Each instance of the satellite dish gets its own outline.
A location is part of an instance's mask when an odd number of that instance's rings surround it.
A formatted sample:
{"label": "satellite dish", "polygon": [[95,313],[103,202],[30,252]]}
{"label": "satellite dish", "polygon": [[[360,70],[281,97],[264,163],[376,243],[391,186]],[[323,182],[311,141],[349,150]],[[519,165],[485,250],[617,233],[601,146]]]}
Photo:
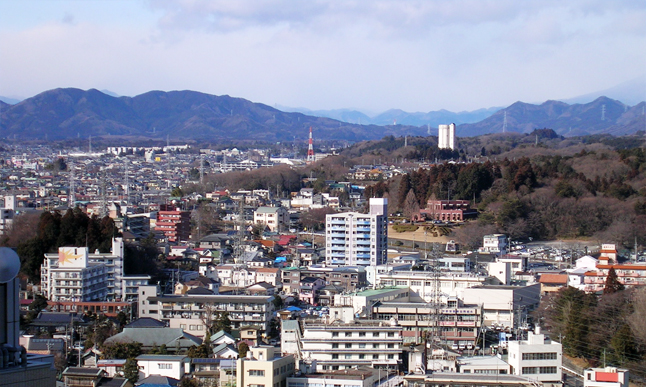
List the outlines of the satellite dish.
{"label": "satellite dish", "polygon": [[3,247],[0,250],[0,283],[6,283],[10,281],[16,277],[19,272],[21,264],[20,265],[20,260],[16,252],[9,248]]}

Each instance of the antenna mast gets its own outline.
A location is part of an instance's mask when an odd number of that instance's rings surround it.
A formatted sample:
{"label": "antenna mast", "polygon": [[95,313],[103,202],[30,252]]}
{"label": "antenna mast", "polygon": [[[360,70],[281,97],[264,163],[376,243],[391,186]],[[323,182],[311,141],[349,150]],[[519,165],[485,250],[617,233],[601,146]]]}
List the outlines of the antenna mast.
{"label": "antenna mast", "polygon": [[507,129],[507,112],[505,109],[504,114],[503,125],[502,132],[505,133]]}
{"label": "antenna mast", "polygon": [[307,163],[313,163],[315,160],[314,150],[313,147],[312,128],[310,126],[309,135],[308,147],[307,158]]}
{"label": "antenna mast", "polygon": [[106,181],[106,173],[105,169],[102,170],[101,179],[101,199],[100,214],[99,214],[101,218],[105,217],[107,214],[107,202]]}
{"label": "antenna mast", "polygon": [[203,185],[204,181],[204,156],[202,153],[200,156],[200,184]]}
{"label": "antenna mast", "polygon": [[76,199],[75,198],[75,183],[74,164],[73,160],[70,159],[69,166],[70,171],[69,172],[69,183],[68,204],[68,208],[72,210],[75,206]]}
{"label": "antenna mast", "polygon": [[125,201],[127,207],[129,204],[129,178],[128,173],[129,175],[128,159],[126,158],[124,162],[125,170],[124,184],[125,184],[124,190],[125,192]]}

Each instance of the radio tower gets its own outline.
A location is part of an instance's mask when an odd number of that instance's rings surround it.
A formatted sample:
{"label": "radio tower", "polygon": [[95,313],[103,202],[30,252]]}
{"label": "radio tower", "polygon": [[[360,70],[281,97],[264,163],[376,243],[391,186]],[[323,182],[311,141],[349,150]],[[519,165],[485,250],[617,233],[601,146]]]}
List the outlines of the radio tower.
{"label": "radio tower", "polygon": [[507,129],[507,113],[505,109],[504,114],[503,125],[502,132],[505,133]]}
{"label": "radio tower", "polygon": [[307,163],[313,163],[315,160],[314,150],[313,147],[312,128],[310,126],[309,135],[308,149],[307,156]]}
{"label": "radio tower", "polygon": [[70,160],[69,165],[69,171],[70,169],[69,178],[69,185],[68,204],[68,208],[72,210],[75,206],[75,186],[74,165],[73,160]]}
{"label": "radio tower", "polygon": [[129,175],[128,161],[127,157],[124,161],[125,169],[125,177],[124,181],[125,189],[125,202],[126,206],[129,206],[129,194],[130,196],[129,187]]}

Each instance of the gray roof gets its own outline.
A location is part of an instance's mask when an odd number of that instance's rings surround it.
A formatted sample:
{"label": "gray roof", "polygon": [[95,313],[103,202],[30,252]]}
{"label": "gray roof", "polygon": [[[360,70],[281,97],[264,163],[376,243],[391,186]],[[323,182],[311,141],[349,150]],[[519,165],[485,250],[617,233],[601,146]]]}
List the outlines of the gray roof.
{"label": "gray roof", "polygon": [[210,339],[212,342],[217,340],[221,337],[224,336],[230,338],[230,339],[235,341],[234,337],[228,333],[223,330],[221,330],[216,333],[212,335]]}
{"label": "gray roof", "polygon": [[148,354],[144,354],[136,357],[136,360],[140,360],[167,361],[183,361],[184,359],[188,359],[188,357],[184,355],[162,355]]}
{"label": "gray roof", "polygon": [[167,325],[163,322],[155,319],[154,318],[144,317],[133,321],[125,326],[125,328],[151,328],[164,327]]}
{"label": "gray roof", "polygon": [[183,303],[186,302],[209,303],[217,303],[221,302],[228,303],[244,303],[263,304],[271,302],[273,300],[273,296],[253,296],[239,295],[235,296],[227,295],[181,296],[170,295],[166,296],[151,297],[147,300],[154,302],[167,302],[165,303],[179,302]]}
{"label": "gray roof", "polygon": [[149,347],[165,345],[171,350],[176,347],[179,341],[180,348],[188,348],[193,345],[200,345],[203,341],[199,338],[184,332],[181,328],[174,328],[163,327],[159,328],[126,328],[121,332],[105,340],[105,344],[137,342],[142,343],[143,347]]}
{"label": "gray roof", "polygon": [[148,387],[153,386],[177,386],[180,380],[160,375],[150,375],[149,377],[139,380],[136,384],[136,386]]}

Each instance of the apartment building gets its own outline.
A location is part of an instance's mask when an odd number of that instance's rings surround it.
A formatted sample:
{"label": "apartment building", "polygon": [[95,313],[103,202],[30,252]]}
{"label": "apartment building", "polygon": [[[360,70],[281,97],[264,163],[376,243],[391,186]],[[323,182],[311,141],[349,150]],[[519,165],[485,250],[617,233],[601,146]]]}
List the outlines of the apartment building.
{"label": "apartment building", "polygon": [[250,348],[247,357],[238,359],[236,366],[236,387],[287,387],[287,377],[294,375],[295,365],[295,358],[291,355],[282,356],[279,350],[272,346],[255,346]]}
{"label": "apartment building", "polygon": [[46,254],[41,269],[41,283],[43,295],[51,301],[132,301],[136,299],[139,287],[148,285],[151,276],[145,275],[138,275],[126,276],[123,271],[124,243],[122,238],[113,238],[111,253],[89,253],[88,247],[60,247],[57,254]]}
{"label": "apartment building", "polygon": [[[373,387],[376,383],[380,382],[378,376],[380,374],[377,370],[369,369],[344,370],[321,372],[313,372],[301,374],[297,376],[287,377],[287,387],[319,387],[323,386],[344,387]],[[388,377],[384,371],[381,376]]]}
{"label": "apartment building", "polygon": [[496,326],[513,328],[519,325],[526,319],[527,315],[539,305],[541,286],[538,282],[532,285],[524,286],[486,285],[470,288],[464,290],[462,299],[465,304],[472,305],[482,305],[483,311],[483,324],[486,326]]}
{"label": "apartment building", "polygon": [[303,326],[300,347],[302,359],[315,359],[323,371],[355,368],[357,366],[371,366],[378,368],[398,369],[401,364],[402,347],[401,326],[393,325],[375,320],[356,320],[349,323],[336,322],[329,324],[318,322],[309,322],[305,321]]}
{"label": "apartment building", "polygon": [[273,296],[227,295],[163,295],[157,296],[155,286],[140,287],[139,298],[139,318],[148,317],[167,322],[171,328],[182,328],[185,332],[202,338],[206,333],[206,328],[204,324],[205,314],[210,313],[228,312],[232,327],[236,329],[246,326],[252,325],[260,327],[261,331],[268,332],[274,309]]}
{"label": "apartment building", "polygon": [[283,207],[258,207],[254,212],[254,224],[262,224],[267,226],[272,231],[278,231],[282,227],[289,223],[289,215],[287,210]]}
{"label": "apartment building", "polygon": [[[646,286],[646,264],[604,264],[598,263],[595,270],[587,271],[584,275],[584,283],[583,290],[589,293],[594,293],[603,291],[610,269],[613,268],[617,276],[618,281],[628,288],[640,286]],[[602,262],[601,258],[598,262]]]}
{"label": "apartment building", "polygon": [[537,328],[536,333],[529,331],[527,340],[511,341],[508,344],[508,362],[511,367],[511,373],[544,383],[560,383],[562,379],[562,346],[560,343],[551,341],[548,337],[540,333],[540,328]]}
{"label": "apartment building", "polygon": [[326,215],[326,261],[327,265],[346,266],[365,266],[385,264],[387,259],[387,198],[370,198],[370,209],[368,214],[353,212]]}
{"label": "apartment building", "polygon": [[401,327],[402,340],[406,344],[422,342],[428,331],[435,331],[437,338],[445,345],[456,350],[473,349],[476,344],[478,333],[482,325],[482,307],[478,305],[463,305],[457,299],[449,300],[449,304],[434,308],[427,303],[403,302],[383,302],[375,303],[372,308],[372,317],[379,320],[389,321],[394,318]]}
{"label": "apartment building", "polygon": [[177,209],[172,209],[168,208],[165,210],[160,210],[157,214],[157,218],[155,226],[155,230],[163,232],[164,235],[167,241],[172,244],[177,244],[181,242],[189,240],[191,230],[190,221],[190,212]]}
{"label": "apartment building", "polygon": [[282,269],[282,288],[284,293],[289,294],[301,294],[303,291],[303,280],[306,278],[320,278],[325,282],[326,288],[320,293],[316,303],[324,305],[333,305],[335,292],[332,290],[337,289],[341,292],[353,292],[367,286],[366,275],[366,271],[364,267],[326,267],[315,265],[307,267],[290,267]]}
{"label": "apartment building", "polygon": [[232,264],[216,265],[217,277],[220,282],[221,286],[242,287],[247,287],[262,282],[270,283],[273,286],[279,286],[281,281],[281,270],[277,268],[261,267],[253,268]]}
{"label": "apartment building", "polygon": [[491,234],[483,236],[483,246],[477,250],[479,253],[488,254],[506,254],[508,245],[507,240],[507,236],[503,234]]}

